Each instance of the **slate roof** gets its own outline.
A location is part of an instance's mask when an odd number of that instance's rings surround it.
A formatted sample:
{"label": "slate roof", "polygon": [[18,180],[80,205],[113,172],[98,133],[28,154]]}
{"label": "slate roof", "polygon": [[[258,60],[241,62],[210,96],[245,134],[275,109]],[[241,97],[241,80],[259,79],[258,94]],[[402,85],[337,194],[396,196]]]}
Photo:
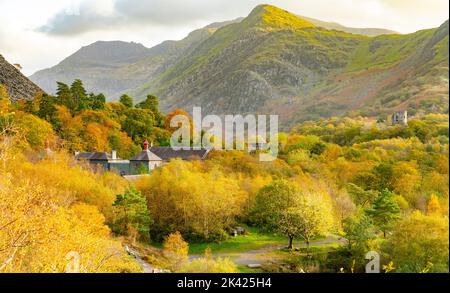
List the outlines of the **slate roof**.
{"label": "slate roof", "polygon": [[185,160],[190,160],[196,158],[201,159],[205,159],[210,150],[205,149],[197,150],[174,150],[173,148],[169,147],[152,147],[151,146],[150,151],[165,161],[169,161],[172,159],[179,158]]}
{"label": "slate roof", "polygon": [[148,150],[144,150],[139,154],[130,159],[130,161],[148,161],[146,162],[153,161],[162,161],[162,159],[150,151]]}
{"label": "slate roof", "polygon": [[80,153],[75,156],[76,159],[79,160],[101,161],[107,161],[112,159],[112,157],[110,153],[102,152],[98,152],[92,153],[86,152],[84,153]]}
{"label": "slate roof", "polygon": [[89,159],[92,161],[107,161],[112,159],[112,157],[110,153],[102,152],[95,152],[97,153],[93,153],[93,154]]}
{"label": "slate roof", "polygon": [[94,153],[79,153],[75,155],[75,159],[80,160],[89,160],[90,158],[93,154]]}

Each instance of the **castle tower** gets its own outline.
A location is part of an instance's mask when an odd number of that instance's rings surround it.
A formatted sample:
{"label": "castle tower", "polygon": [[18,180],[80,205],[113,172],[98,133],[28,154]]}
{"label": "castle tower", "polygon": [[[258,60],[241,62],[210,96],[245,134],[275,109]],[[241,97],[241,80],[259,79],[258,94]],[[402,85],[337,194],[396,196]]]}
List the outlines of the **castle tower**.
{"label": "castle tower", "polygon": [[406,111],[402,111],[400,112],[395,112],[392,116],[392,125],[400,125],[407,126],[408,124],[408,112]]}

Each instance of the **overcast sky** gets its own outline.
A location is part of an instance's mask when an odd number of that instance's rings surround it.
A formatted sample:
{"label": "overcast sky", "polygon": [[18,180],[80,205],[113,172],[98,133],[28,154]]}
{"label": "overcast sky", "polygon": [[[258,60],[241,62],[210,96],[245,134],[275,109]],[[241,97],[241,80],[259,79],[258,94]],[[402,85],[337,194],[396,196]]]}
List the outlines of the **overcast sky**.
{"label": "overcast sky", "polygon": [[449,0],[272,0],[261,1],[255,0],[57,0],[0,0],[1,15],[0,20],[0,52],[10,63],[19,63],[24,67],[23,72],[29,76],[37,70],[53,66],[81,47],[99,40],[112,40],[135,41],[150,47],[168,39],[181,39],[193,30],[213,22],[228,20],[248,15],[254,6],[263,3],[275,5],[298,14],[327,21],[333,21],[350,27],[371,27],[386,28],[407,34],[425,28],[437,27],[448,19]]}

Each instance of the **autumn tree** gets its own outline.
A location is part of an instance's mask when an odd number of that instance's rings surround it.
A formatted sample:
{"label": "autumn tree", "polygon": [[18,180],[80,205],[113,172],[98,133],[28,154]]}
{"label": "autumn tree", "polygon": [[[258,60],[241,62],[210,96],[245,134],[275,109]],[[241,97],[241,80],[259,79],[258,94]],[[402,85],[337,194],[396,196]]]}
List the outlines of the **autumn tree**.
{"label": "autumn tree", "polygon": [[173,272],[180,272],[188,262],[188,256],[189,246],[187,242],[185,242],[181,234],[177,231],[178,232],[173,233],[166,237],[163,244],[163,254],[166,259],[166,264],[167,268]]}
{"label": "autumn tree", "polygon": [[289,237],[289,248],[293,249],[293,240],[297,237],[301,237],[306,241],[308,253],[311,240],[316,237],[327,233],[331,228],[333,223],[332,212],[332,206],[327,197],[316,192],[303,192],[294,184],[284,180],[273,182],[261,190],[256,197],[255,207],[252,213],[253,222],[261,226],[270,231],[278,232]]}
{"label": "autumn tree", "polygon": [[[72,166],[57,153],[53,159],[30,163],[19,151],[12,157],[5,157],[7,164],[0,166],[0,236],[0,272],[22,272],[51,273],[66,272],[69,266],[82,273],[97,272],[141,272],[140,268],[134,260],[126,254],[120,242],[111,237],[109,228],[105,225],[107,210],[106,206],[110,207],[112,203],[108,198],[113,189],[104,185],[102,177]],[[4,150],[0,146],[0,155]],[[116,177],[116,182],[121,180]]]}
{"label": "autumn tree", "polygon": [[8,96],[6,88],[4,85],[0,84],[0,115],[7,113],[9,109],[10,101],[9,97]]}
{"label": "autumn tree", "polygon": [[293,249],[293,239],[296,237],[300,237],[305,240],[307,247],[307,252],[309,255],[311,240],[321,235],[326,235],[332,227],[333,222],[331,205],[324,198],[317,194],[302,194],[294,199],[294,204],[285,211],[283,213],[277,229],[281,233],[289,237],[289,249]]}
{"label": "autumn tree", "polygon": [[6,86],[5,86],[2,84],[0,84],[0,99],[9,99],[7,92]]}
{"label": "autumn tree", "polygon": [[152,226],[152,235],[158,239],[176,230],[183,234],[187,238],[207,241],[222,240],[226,237],[225,229],[234,223],[241,213],[247,194],[241,190],[236,179],[215,169],[204,173],[200,162],[185,162],[181,160],[174,160],[159,169],[154,171],[151,176],[143,178],[136,183],[137,187],[147,198],[150,212],[155,222]]}
{"label": "autumn tree", "polygon": [[21,132],[31,148],[35,150],[40,150],[44,148],[46,141],[55,141],[55,135],[52,126],[48,122],[37,117],[33,115],[21,112],[19,112],[14,116],[14,120],[16,124],[21,130]]}
{"label": "autumn tree", "polygon": [[430,215],[440,215],[442,211],[441,205],[438,198],[435,194],[432,194],[428,202],[427,209],[427,214]]}
{"label": "autumn tree", "polygon": [[190,123],[191,135],[192,138],[193,124],[193,123],[192,119],[188,113],[181,109],[177,109],[173,111],[166,115],[164,123],[164,128],[172,133],[178,129],[180,127],[172,127],[171,124],[172,119],[177,116],[185,116]]}
{"label": "autumn tree", "polygon": [[449,269],[449,225],[448,218],[436,216],[426,216],[417,211],[412,214],[400,220],[395,226],[392,233],[388,238],[383,250],[394,263],[397,272],[412,272],[419,273],[423,272],[448,273]]}

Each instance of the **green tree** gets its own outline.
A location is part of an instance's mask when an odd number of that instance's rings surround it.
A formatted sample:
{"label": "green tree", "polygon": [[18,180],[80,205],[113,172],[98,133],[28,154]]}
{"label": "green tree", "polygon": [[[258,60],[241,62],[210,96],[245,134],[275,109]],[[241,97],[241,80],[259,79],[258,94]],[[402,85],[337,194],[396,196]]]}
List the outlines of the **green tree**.
{"label": "green tree", "polygon": [[250,215],[250,219],[253,224],[267,231],[275,231],[277,228],[279,223],[282,218],[283,212],[293,205],[293,199],[298,191],[298,187],[287,180],[277,180],[266,186],[261,189],[256,196],[254,206],[251,211]]}
{"label": "green tree", "polygon": [[162,127],[163,117],[159,109],[159,102],[157,97],[152,95],[148,95],[146,99],[142,102],[136,105],[136,108],[145,109],[146,109],[150,110],[153,114],[155,118],[156,124],[160,127]]}
{"label": "green tree", "polygon": [[132,98],[129,96],[125,94],[121,96],[119,102],[128,108],[132,108],[134,103]]}
{"label": "green tree", "polygon": [[380,251],[376,241],[376,235],[371,218],[363,213],[361,215],[355,215],[344,220],[343,225],[344,236],[347,241],[347,245],[340,246],[334,254],[333,252],[327,260],[328,266],[334,267],[336,271],[341,268],[345,268],[354,272],[363,272],[366,264],[365,255],[370,251]]}
{"label": "green tree", "polygon": [[57,99],[58,103],[65,106],[73,113],[76,111],[76,105],[71,92],[70,87],[66,84],[61,82],[57,82],[57,90],[56,95],[57,93]]}
{"label": "green tree", "polygon": [[349,183],[347,187],[348,192],[352,198],[353,201],[357,204],[362,207],[366,207],[372,205],[373,201],[378,197],[378,192],[373,190],[365,190],[359,186],[355,184],[351,183]]}
{"label": "green tree", "polygon": [[91,109],[94,110],[102,110],[105,108],[106,98],[104,95],[104,94],[101,93],[97,95],[93,95],[92,100],[92,104]]}
{"label": "green tree", "polygon": [[88,109],[88,97],[85,89],[81,80],[77,79],[72,83],[72,84],[70,89],[72,97],[73,97],[76,108],[78,111],[86,109]]}
{"label": "green tree", "polygon": [[138,191],[134,187],[130,187],[121,195],[117,195],[116,199],[113,205],[114,208],[115,218],[112,224],[113,231],[118,234],[129,235],[129,232],[134,229],[138,232],[139,238],[147,240],[149,239],[149,234],[150,226],[153,222],[148,211],[146,198]]}
{"label": "green tree", "polygon": [[154,122],[154,118],[151,112],[147,110],[141,109],[135,109],[131,108],[126,111],[126,117],[122,124],[123,129],[133,140],[135,142],[140,145],[147,139],[151,138]]}
{"label": "green tree", "polygon": [[393,172],[394,172],[393,168],[393,164],[389,162],[383,162],[374,168],[373,172],[375,176],[378,188],[377,190],[381,191],[385,189],[388,189],[393,190],[392,183]]}
{"label": "green tree", "polygon": [[41,97],[41,99],[39,105],[38,116],[43,119],[47,120],[49,122],[53,125],[57,124],[56,118],[56,114],[57,110],[55,106],[57,104],[56,101],[55,97],[45,94]]}
{"label": "green tree", "polygon": [[368,241],[376,237],[375,233],[374,235],[372,219],[366,215],[363,215],[359,217],[350,217],[344,220],[344,229],[345,237],[348,243],[348,248],[351,250],[357,248],[362,248],[360,250],[367,253]]}
{"label": "green tree", "polygon": [[395,194],[391,192],[387,189],[384,189],[376,199],[373,204],[371,208],[367,210],[367,214],[372,218],[376,226],[380,228],[383,234],[386,239],[386,233],[391,229],[394,222],[400,218],[400,209],[395,199]]}

